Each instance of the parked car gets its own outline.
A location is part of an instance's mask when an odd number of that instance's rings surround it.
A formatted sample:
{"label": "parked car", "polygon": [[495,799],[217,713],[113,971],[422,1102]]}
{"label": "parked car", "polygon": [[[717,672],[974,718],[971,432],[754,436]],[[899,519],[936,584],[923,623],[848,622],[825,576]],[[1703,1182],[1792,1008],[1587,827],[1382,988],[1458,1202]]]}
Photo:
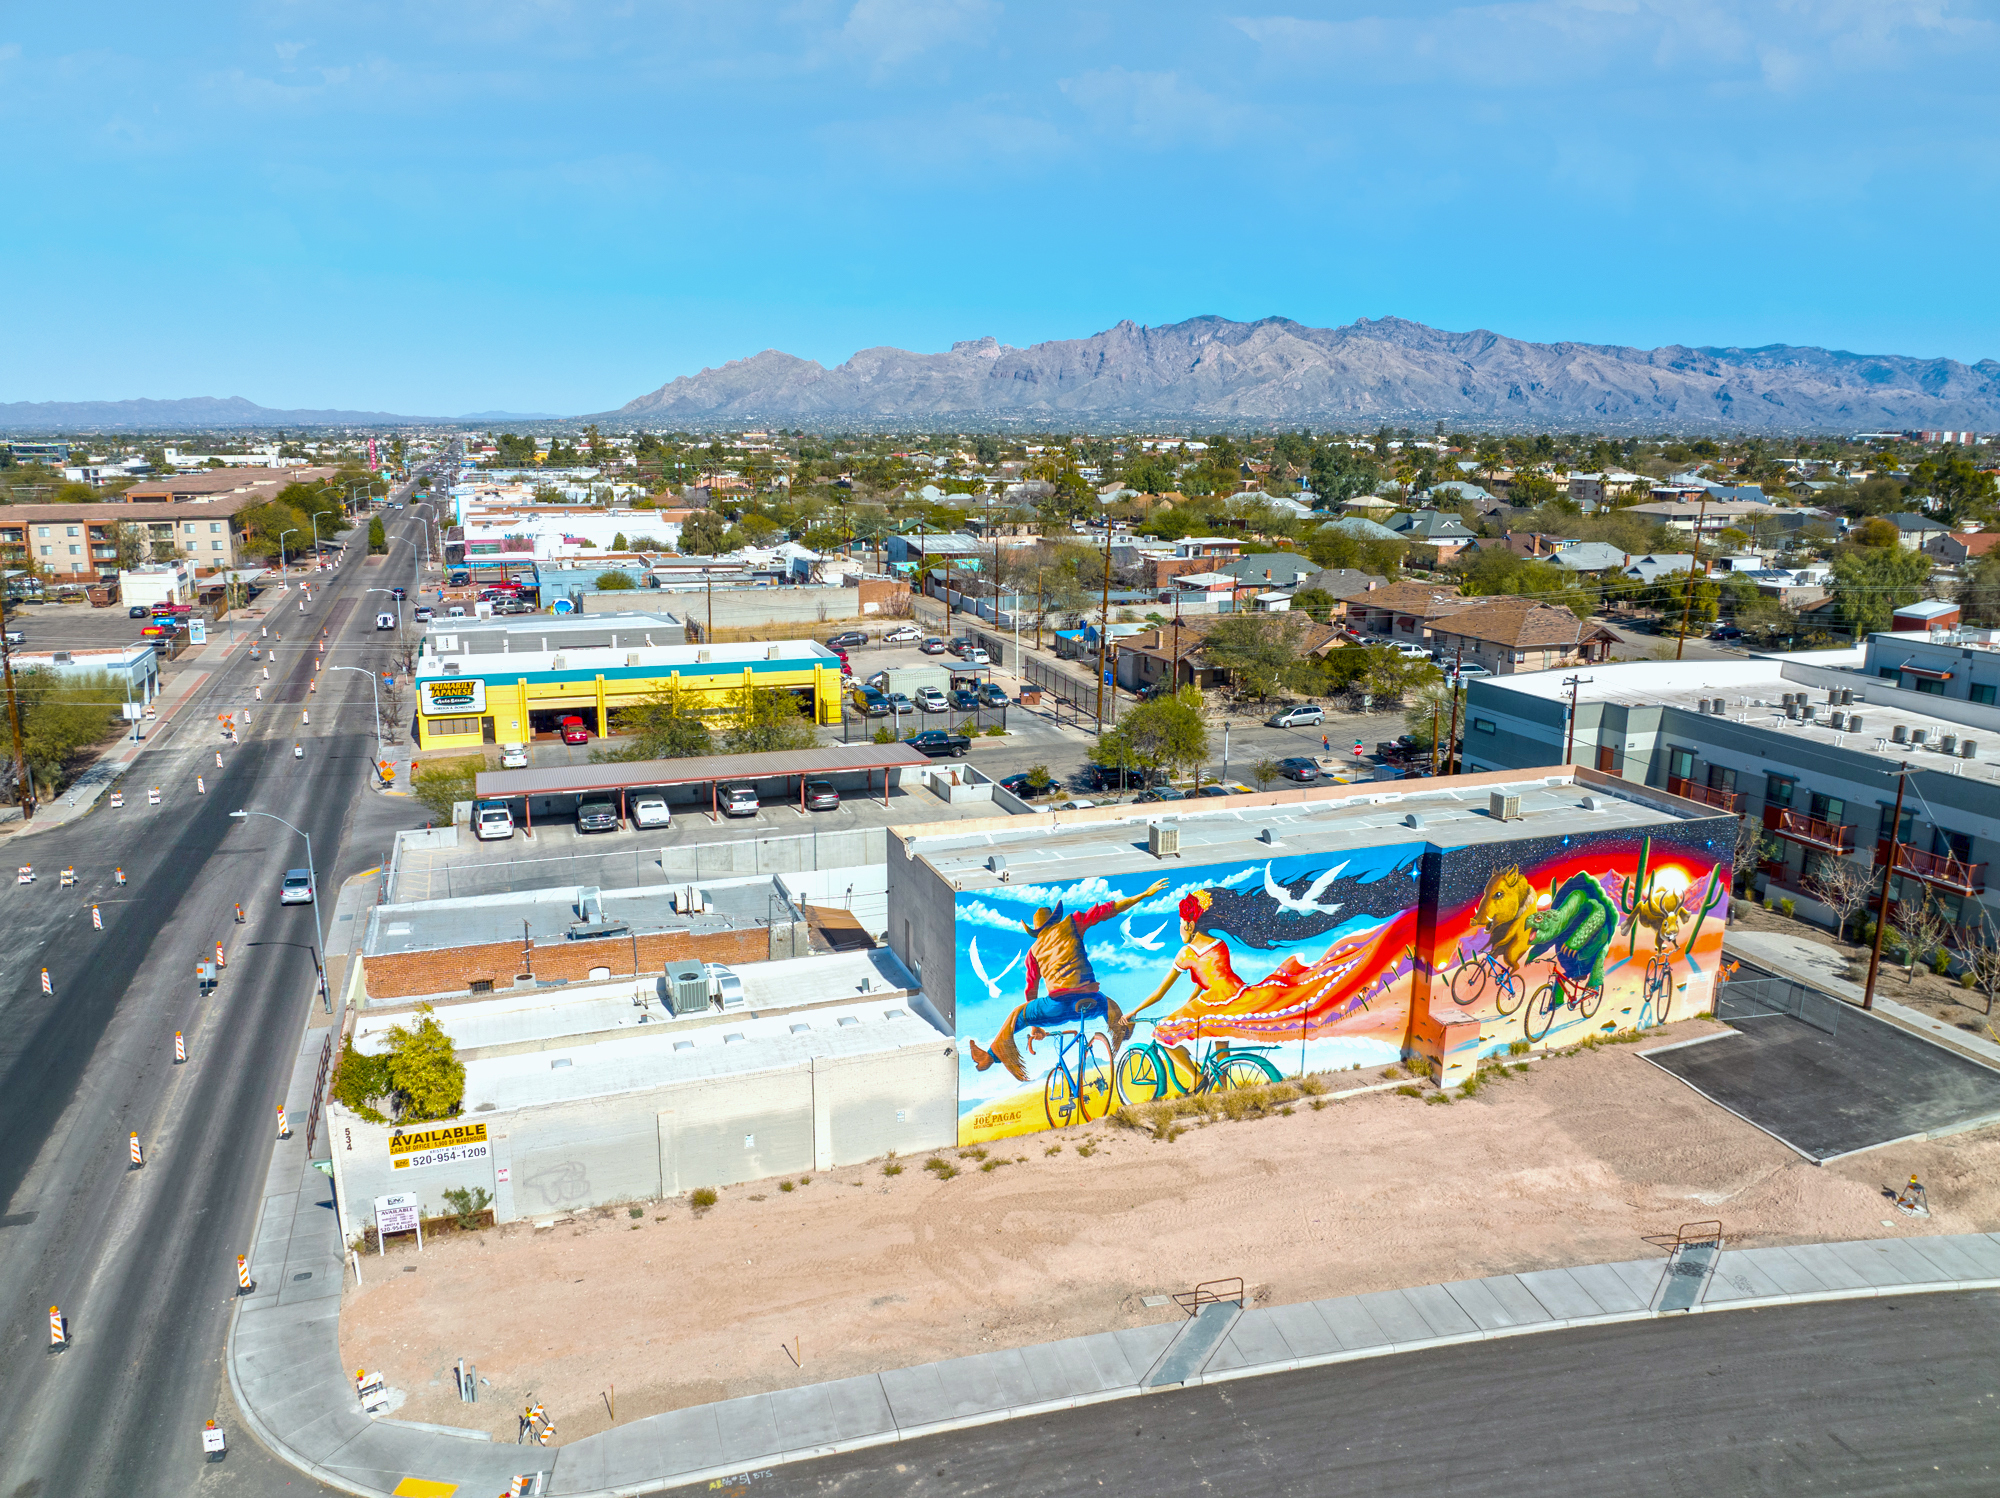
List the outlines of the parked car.
{"label": "parked car", "polygon": [[493,612],[497,615],[524,615],[536,612],[536,606],[530,602],[517,598],[516,599],[498,602],[493,605]]}
{"label": "parked car", "polygon": [[376,631],[391,630],[396,627],[396,621],[393,614],[384,612],[376,614],[375,625]]}
{"label": "parked car", "polygon": [[962,757],[968,752],[971,740],[966,736],[938,730],[929,730],[909,736],[905,742],[927,756],[933,758],[949,756]]}
{"label": "parked car", "polygon": [[922,638],[922,632],[913,625],[901,625],[887,632],[882,638],[886,643],[906,643],[918,641]]}
{"label": "parked car", "polygon": [[1412,643],[1404,643],[1393,647],[1396,653],[1405,659],[1428,660],[1432,653],[1424,646]]}
{"label": "parked car", "polygon": [[908,695],[903,693],[888,693],[888,701],[893,714],[914,714],[917,710],[916,705]]}
{"label": "parked car", "polygon": [[932,655],[946,653],[948,648],[946,643],[942,638],[932,637],[924,640],[921,647],[923,653]]}
{"label": "parked car", "polygon": [[986,707],[1005,707],[1009,700],[1004,689],[997,684],[989,681],[981,685],[976,691],[977,699]]}
{"label": "parked car", "polygon": [[414,610],[413,617],[417,622],[430,622],[435,616],[435,610],[429,606],[419,606]]}
{"label": "parked car", "polygon": [[1313,759],[1304,757],[1288,757],[1278,761],[1279,772],[1284,778],[1301,783],[1312,783],[1320,778],[1318,767]]}
{"label": "parked car", "polygon": [[1741,640],[1744,632],[1738,627],[1726,623],[1718,626],[1709,634],[1709,639],[1720,642],[1731,642]]}
{"label": "parked car", "polygon": [[932,713],[946,711],[949,705],[942,691],[935,687],[923,687],[915,695],[917,706],[924,712]]}
{"label": "parked car", "polygon": [[1142,768],[1123,768],[1090,763],[1084,767],[1081,778],[1086,789],[1095,792],[1146,786],[1152,779],[1163,779],[1159,772],[1150,772]]}
{"label": "parked car", "polygon": [[1494,673],[1483,665],[1471,662],[1459,664],[1453,674],[1460,680],[1468,679],[1491,677]]}
{"label": "parked car", "polygon": [[572,715],[561,718],[558,727],[562,742],[568,745],[583,745],[589,742],[590,734],[582,718]]}
{"label": "parked car", "polygon": [[1218,784],[1210,784],[1202,787],[1194,794],[1198,797],[1203,798],[1226,797],[1235,793],[1233,789],[1229,786]]}
{"label": "parked car", "polygon": [[281,887],[280,904],[314,904],[314,891],[311,870],[300,868],[286,871]]}
{"label": "parked car", "polygon": [[528,751],[525,745],[511,744],[502,746],[500,760],[501,768],[505,769],[528,768],[530,761]]}
{"label": "parked car", "polygon": [[727,816],[755,816],[761,807],[755,786],[745,783],[735,783],[720,787],[718,800],[721,812]]}
{"label": "parked car", "polygon": [[1302,704],[1280,710],[1267,719],[1267,726],[1277,727],[1318,726],[1324,721],[1324,711],[1316,705]]}
{"label": "parked car", "polygon": [[608,800],[589,800],[578,804],[577,823],[580,832],[597,832],[615,830],[619,824],[617,809],[614,803]]}
{"label": "parked car", "polygon": [[128,608],[128,618],[147,618],[151,616],[151,610],[149,606],[141,605],[134,605]]}
{"label": "parked car", "polygon": [[630,804],[634,826],[642,829],[653,828],[663,828],[671,826],[671,814],[667,803],[661,796],[645,796],[637,799]]}
{"label": "parked car", "polygon": [[1039,794],[1046,794],[1055,788],[1055,783],[1051,781],[1043,785],[1038,789],[1031,784],[1029,774],[1025,771],[1000,779],[999,784],[1011,793],[1022,798],[1030,798]]}
{"label": "parked car", "polygon": [[830,648],[841,650],[859,647],[867,644],[870,638],[862,631],[848,631],[831,636],[826,642]]}
{"label": "parked car", "polygon": [[965,712],[976,712],[979,706],[979,700],[972,690],[958,687],[951,692],[950,701],[957,710]]}
{"label": "parked car", "polygon": [[804,783],[804,803],[808,810],[815,811],[837,809],[840,804],[840,795],[831,782],[823,780],[811,780]]}
{"label": "parked car", "polygon": [[475,805],[473,820],[475,834],[478,840],[510,840],[514,829],[510,808],[503,802],[480,802]]}
{"label": "parked car", "polygon": [[1134,799],[1136,803],[1170,802],[1188,799],[1187,794],[1177,787],[1170,785],[1158,785],[1143,792]]}
{"label": "parked car", "polygon": [[888,698],[878,690],[870,687],[861,686],[855,688],[852,694],[852,699],[857,710],[867,717],[881,717],[888,716],[891,710]]}
{"label": "parked car", "polygon": [[1060,803],[1055,809],[1061,810],[1093,809],[1098,803],[1086,798],[1071,798]]}
{"label": "parked car", "polygon": [[952,639],[949,643],[949,649],[952,654],[963,657],[975,646],[972,638],[968,636],[960,636]]}

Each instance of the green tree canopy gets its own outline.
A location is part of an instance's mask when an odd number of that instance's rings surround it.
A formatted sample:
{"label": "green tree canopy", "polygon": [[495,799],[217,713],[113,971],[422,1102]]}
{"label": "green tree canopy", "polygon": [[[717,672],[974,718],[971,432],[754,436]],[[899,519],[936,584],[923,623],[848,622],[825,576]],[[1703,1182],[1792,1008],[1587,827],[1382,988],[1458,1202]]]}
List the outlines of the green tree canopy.
{"label": "green tree canopy", "polygon": [[800,710],[804,699],[787,690],[751,687],[739,689],[733,720],[723,734],[723,752],[734,754],[792,751],[815,747],[818,741],[813,721]]}
{"label": "green tree canopy", "polygon": [[1142,702],[1125,710],[1115,725],[1100,734],[1095,758],[1098,763],[1124,768],[1164,769],[1184,776],[1208,759],[1209,745],[1203,694],[1192,685]]}
{"label": "green tree canopy", "polygon": [[1832,558],[1832,594],[1837,612],[1858,642],[1866,633],[1888,629],[1894,608],[1921,598],[1933,563],[1925,553],[1899,548],[1843,547]]}
{"label": "green tree canopy", "polygon": [[449,1036],[436,1021],[430,1004],[417,1008],[418,1022],[414,1028],[395,1026],[388,1030],[386,1052],[390,1082],[401,1104],[401,1121],[432,1121],[454,1116],[462,1103],[465,1085],[465,1065],[457,1058]]}

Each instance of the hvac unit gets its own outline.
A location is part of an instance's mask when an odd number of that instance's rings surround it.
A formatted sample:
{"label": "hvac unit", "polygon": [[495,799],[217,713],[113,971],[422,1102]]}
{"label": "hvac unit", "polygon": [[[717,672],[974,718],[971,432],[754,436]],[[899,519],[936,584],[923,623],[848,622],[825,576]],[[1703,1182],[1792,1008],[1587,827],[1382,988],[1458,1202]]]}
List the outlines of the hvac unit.
{"label": "hvac unit", "polygon": [[1896,724],[1892,731],[1892,742],[1897,745],[1906,745],[1909,740],[1909,730],[1906,724]]}
{"label": "hvac unit", "polygon": [[1521,816],[1519,795],[1495,791],[1490,793],[1489,814],[1495,819],[1503,821],[1519,820]]}
{"label": "hvac unit", "polygon": [[1180,856],[1179,845],[1179,830],[1177,826],[1155,822],[1148,825],[1148,849],[1155,857]]}
{"label": "hvac unit", "polygon": [[1851,714],[1848,720],[1848,731],[1858,733],[1862,731],[1864,719],[1862,714]]}
{"label": "hvac unit", "polygon": [[1958,756],[1962,759],[1970,760],[1977,758],[1977,741],[1970,738],[1962,739],[1958,748]]}
{"label": "hvac unit", "polygon": [[1909,741],[1912,747],[1923,747],[1928,737],[1928,729],[1919,727],[1910,729]]}
{"label": "hvac unit", "polygon": [[686,963],[678,967],[668,969],[666,973],[668,994],[673,1013],[678,1016],[704,1012],[710,1007],[709,992],[706,974],[700,963]]}
{"label": "hvac unit", "polygon": [[1935,745],[1937,752],[1946,755],[1954,755],[1957,748],[1957,736],[1949,734],[1945,734],[1940,736]]}

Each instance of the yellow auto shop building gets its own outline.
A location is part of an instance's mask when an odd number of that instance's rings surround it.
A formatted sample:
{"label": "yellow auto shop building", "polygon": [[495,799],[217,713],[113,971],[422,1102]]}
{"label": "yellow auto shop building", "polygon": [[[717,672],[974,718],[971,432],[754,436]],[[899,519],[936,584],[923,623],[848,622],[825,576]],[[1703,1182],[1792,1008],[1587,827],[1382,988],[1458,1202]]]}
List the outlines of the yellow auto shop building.
{"label": "yellow auto shop building", "polygon": [[426,632],[416,664],[417,747],[426,751],[515,743],[555,734],[563,717],[578,716],[593,738],[620,731],[619,715],[663,693],[691,711],[725,714],[735,706],[744,687],[782,690],[798,697],[801,713],[824,725],[841,721],[841,665],[835,652],[812,640],[700,645],[653,643],[666,633],[658,616],[600,615],[581,620],[439,621]]}

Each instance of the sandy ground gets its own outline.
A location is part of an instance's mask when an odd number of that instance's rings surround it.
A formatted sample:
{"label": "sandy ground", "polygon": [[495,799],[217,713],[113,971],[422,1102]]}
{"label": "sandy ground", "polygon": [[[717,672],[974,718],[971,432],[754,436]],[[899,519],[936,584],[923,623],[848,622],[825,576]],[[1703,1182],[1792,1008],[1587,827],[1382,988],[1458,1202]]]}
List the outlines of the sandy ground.
{"label": "sandy ground", "polygon": [[[2000,1129],[1890,1147],[1817,1168],[1637,1057],[1637,1049],[1718,1028],[1690,1020],[1642,1043],[1548,1058],[1445,1107],[1384,1091],[1266,1117],[1190,1128],[1171,1143],[1105,1123],[990,1146],[1002,1169],[949,1152],[961,1175],[941,1181],[913,1158],[892,1178],[879,1163],[830,1171],[784,1192],[775,1181],[729,1187],[699,1216],[683,1200],[596,1212],[539,1231],[528,1224],[440,1238],[365,1260],[366,1289],[349,1288],[340,1326],[346,1366],[384,1370],[404,1418],[483,1428],[512,1441],[516,1413],[530,1393],[545,1403],[564,1441],[631,1420],[688,1404],[1177,1317],[1176,1309],[1142,1303],[1212,1278],[1243,1275],[1258,1302],[1281,1303],[1541,1268],[1645,1257],[1681,1223],[1720,1217],[1731,1244],[1749,1246],[2000,1228]],[[1881,1192],[1914,1172],[1925,1180],[1936,1216],[1927,1221],[1896,1214]],[[489,1383],[476,1407],[458,1403],[450,1366],[464,1355]],[[1347,1072],[1337,1085],[1376,1080]]]}

